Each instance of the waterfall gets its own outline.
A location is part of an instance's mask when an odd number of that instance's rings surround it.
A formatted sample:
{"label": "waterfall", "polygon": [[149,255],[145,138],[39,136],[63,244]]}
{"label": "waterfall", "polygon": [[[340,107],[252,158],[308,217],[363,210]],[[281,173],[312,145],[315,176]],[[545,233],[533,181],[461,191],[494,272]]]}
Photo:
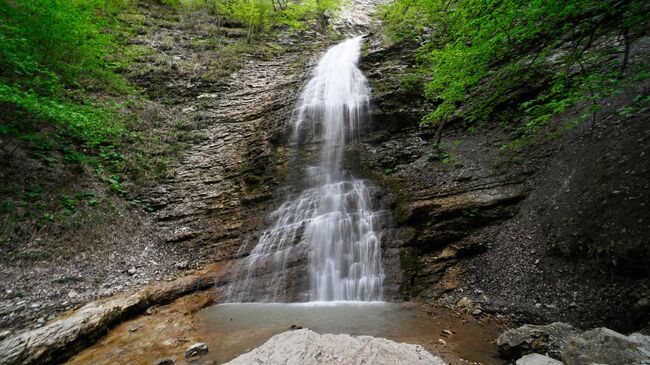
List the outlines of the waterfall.
{"label": "waterfall", "polygon": [[[330,48],[319,61],[309,81],[302,90],[294,118],[293,144],[317,143],[319,151],[317,163],[306,166],[302,174],[304,190],[290,197],[270,215],[271,227],[262,233],[258,242],[241,265],[238,280],[231,285],[228,296],[231,302],[252,301],[376,301],[382,299],[384,274],[381,257],[380,229],[385,211],[373,209],[372,194],[377,189],[365,180],[353,177],[353,172],[346,168],[355,157],[349,157],[346,148],[357,141],[369,105],[370,93],[366,79],[357,66],[362,39],[356,36]],[[304,293],[287,294],[287,290],[301,280],[307,282]],[[307,267],[307,273],[295,268],[302,265]]]}

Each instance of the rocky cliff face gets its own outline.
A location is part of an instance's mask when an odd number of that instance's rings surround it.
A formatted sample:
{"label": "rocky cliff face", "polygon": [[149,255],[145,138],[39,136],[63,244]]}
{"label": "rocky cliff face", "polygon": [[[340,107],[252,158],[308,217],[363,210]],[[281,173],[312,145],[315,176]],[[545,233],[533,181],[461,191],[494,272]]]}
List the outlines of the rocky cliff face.
{"label": "rocky cliff face", "polygon": [[[415,44],[399,44],[387,47],[375,37],[371,37],[362,64],[374,88],[373,129],[365,140],[362,150],[365,171],[390,193],[399,231],[401,267],[405,274],[402,297],[464,308],[473,313],[490,312],[513,314],[514,320],[544,322],[560,319],[585,327],[605,324],[620,329],[645,327],[647,322],[636,322],[634,318],[647,318],[647,295],[648,271],[639,264],[647,261],[647,215],[649,173],[647,107],[623,118],[616,112],[636,96],[647,93],[647,83],[641,83],[624,95],[609,99],[592,132],[590,125],[582,125],[559,138],[514,155],[499,153],[500,147],[509,141],[508,136],[488,126],[474,133],[453,125],[445,130],[441,153],[431,148],[435,129],[418,126],[427,106],[421,98],[421,85],[410,81]],[[645,48],[642,41],[636,47],[637,60],[641,58]],[[558,125],[572,116],[568,114],[555,121]]]}
{"label": "rocky cliff face", "polygon": [[201,256],[210,261],[218,261],[232,256],[245,237],[258,230],[273,192],[277,186],[286,157],[284,147],[279,141],[283,140],[300,84],[303,69],[294,64],[304,60],[304,55],[296,52],[287,54],[279,61],[254,61],[230,77],[228,90],[222,93],[199,94],[187,109],[188,118],[209,120],[209,125],[201,131],[204,141],[186,151],[175,165],[173,175],[162,184],[153,188],[148,197],[148,202],[155,210],[155,217],[164,231],[166,241],[179,247],[192,248]]}
{"label": "rocky cliff face", "polygon": [[527,195],[527,186],[518,171],[501,169],[495,163],[497,156],[495,147],[500,145],[500,135],[485,136],[474,135],[459,141],[446,140],[446,144],[453,144],[454,154],[441,158],[434,156],[431,144],[433,132],[430,128],[421,128],[418,124],[426,112],[420,89],[405,87],[405,80],[413,63],[413,45],[402,44],[387,48],[371,44],[363,63],[373,86],[373,128],[367,137],[362,151],[366,173],[374,178],[392,194],[393,210],[399,227],[401,244],[400,254],[402,268],[408,277],[401,288],[405,298],[432,300],[438,298],[447,291],[455,289],[458,285],[449,274],[461,258],[486,250],[490,244],[484,237],[484,229],[512,216],[517,212],[517,204]]}

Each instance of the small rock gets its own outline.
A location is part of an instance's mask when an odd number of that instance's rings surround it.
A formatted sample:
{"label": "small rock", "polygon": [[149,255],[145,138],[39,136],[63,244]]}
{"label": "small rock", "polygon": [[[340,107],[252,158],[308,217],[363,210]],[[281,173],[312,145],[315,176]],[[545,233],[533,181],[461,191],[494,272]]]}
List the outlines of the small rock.
{"label": "small rock", "polygon": [[128,274],[132,276],[133,275],[137,272],[136,268],[134,267],[132,267],[128,269],[127,272]]}
{"label": "small rock", "polygon": [[479,309],[476,309],[472,311],[472,315],[477,316],[481,314],[483,312]]}
{"label": "small rock", "polygon": [[462,308],[471,306],[473,304],[472,300],[466,297],[461,298],[456,304],[457,309],[458,308]]}
{"label": "small rock", "polygon": [[188,358],[202,355],[208,352],[208,348],[207,344],[203,343],[196,343],[188,348],[185,353],[185,357]]}
{"label": "small rock", "polygon": [[218,96],[218,94],[214,93],[205,93],[198,96],[197,95],[197,99],[212,98],[217,98]]}
{"label": "small rock", "polygon": [[454,333],[451,331],[446,329],[442,331],[441,335],[447,337],[445,336],[450,336]]}
{"label": "small rock", "polygon": [[187,269],[189,266],[189,262],[186,260],[182,260],[177,262],[176,262],[174,266],[176,269],[183,270]]}
{"label": "small rock", "polygon": [[71,291],[66,295],[70,298],[76,298],[79,294],[75,291],[73,290]]}
{"label": "small rock", "polygon": [[535,353],[533,354],[529,354],[524,356],[516,361],[516,365],[562,365],[562,362],[546,356],[539,354]]}
{"label": "small rock", "polygon": [[6,330],[1,332],[0,333],[0,340],[2,340],[6,338],[10,335],[11,335],[12,332],[10,330]]}
{"label": "small rock", "polygon": [[300,325],[296,324],[292,324],[290,327],[291,331],[292,330],[302,329],[303,327]]}
{"label": "small rock", "polygon": [[153,365],[172,365],[176,363],[176,358],[171,357],[169,358],[164,358],[158,359],[153,362]]}
{"label": "small rock", "polygon": [[140,326],[138,325],[134,326],[133,326],[128,329],[128,333],[129,332],[133,333],[138,331],[140,328]]}

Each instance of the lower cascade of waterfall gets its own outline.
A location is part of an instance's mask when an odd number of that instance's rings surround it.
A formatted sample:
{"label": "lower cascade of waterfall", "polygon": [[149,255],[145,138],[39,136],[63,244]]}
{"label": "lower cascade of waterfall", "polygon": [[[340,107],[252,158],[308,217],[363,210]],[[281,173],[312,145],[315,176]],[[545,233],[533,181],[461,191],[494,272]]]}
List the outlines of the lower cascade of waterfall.
{"label": "lower cascade of waterfall", "polygon": [[230,286],[227,296],[228,302],[280,302],[303,301],[321,302],[342,301],[381,301],[383,294],[384,271],[382,264],[380,233],[388,212],[377,207],[373,199],[378,189],[368,181],[354,177],[354,172],[343,168],[353,157],[346,156],[346,147],[356,142],[368,110],[370,94],[366,79],[357,66],[362,38],[356,37],[344,41],[328,50],[320,60],[300,96],[293,122],[294,128],[293,143],[297,146],[316,142],[318,151],[318,162],[304,167],[303,173],[305,189],[287,198],[270,216],[271,225],[262,234],[248,256],[240,262],[238,277]]}

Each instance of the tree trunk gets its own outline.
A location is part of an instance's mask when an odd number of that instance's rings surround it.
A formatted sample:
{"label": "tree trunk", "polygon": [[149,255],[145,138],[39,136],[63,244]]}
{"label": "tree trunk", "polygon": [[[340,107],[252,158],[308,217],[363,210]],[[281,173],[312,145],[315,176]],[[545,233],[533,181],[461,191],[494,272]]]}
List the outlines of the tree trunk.
{"label": "tree trunk", "polygon": [[446,123],[446,119],[442,119],[439,124],[438,128],[436,132],[435,139],[435,146],[437,149],[440,145],[442,136],[442,133]]}
{"label": "tree trunk", "polygon": [[623,76],[629,61],[630,42],[629,37],[629,28],[626,28],[622,33],[623,38],[624,46],[623,60],[621,66],[621,76]]}

